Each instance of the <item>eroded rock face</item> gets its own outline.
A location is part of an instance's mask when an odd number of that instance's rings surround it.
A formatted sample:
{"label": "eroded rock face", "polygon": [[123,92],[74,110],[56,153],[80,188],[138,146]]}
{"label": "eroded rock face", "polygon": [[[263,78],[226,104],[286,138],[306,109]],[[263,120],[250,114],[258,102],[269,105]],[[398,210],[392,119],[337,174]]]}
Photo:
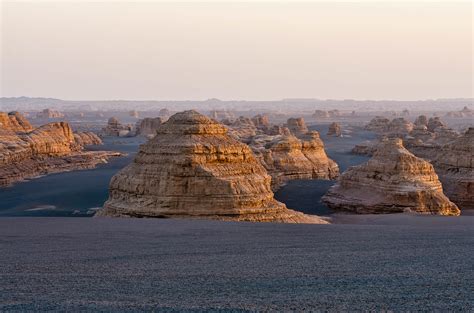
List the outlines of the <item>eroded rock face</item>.
{"label": "eroded rock face", "polygon": [[339,169],[337,164],[328,157],[324,149],[324,145],[317,132],[313,131],[299,138],[292,135],[278,136],[268,136],[264,135],[255,137],[251,146],[261,163],[272,177],[272,189],[276,190],[288,181],[298,179],[335,179],[339,174]]}
{"label": "eroded rock face", "polygon": [[248,146],[229,136],[225,126],[194,111],[185,111],[174,115],[158,129],[157,136],[141,146],[134,162],[116,174],[111,181],[109,197],[102,210],[98,212],[98,216],[173,217],[202,218],[224,220],[270,222],[293,222],[324,223],[321,219],[289,210],[281,203],[276,201],[270,188],[271,178],[257,161]]}
{"label": "eroded rock face", "polygon": [[34,129],[29,122],[23,115],[18,112],[9,112],[11,113],[0,112],[0,130],[15,132],[28,132]]}
{"label": "eroded rock face", "polygon": [[394,118],[389,124],[387,130],[388,133],[401,136],[408,134],[413,130],[414,125],[410,122],[403,118]]}
{"label": "eroded rock face", "polygon": [[236,139],[245,143],[250,142],[251,138],[257,135],[257,129],[251,119],[246,117],[241,116],[234,121],[226,120],[225,124],[229,126],[229,133]]}
{"label": "eroded rock face", "polygon": [[446,124],[439,118],[441,117],[433,117],[429,119],[427,127],[430,132],[434,132],[436,128],[440,127],[444,128],[448,128]]}
{"label": "eroded rock face", "polygon": [[101,142],[99,138],[93,134],[89,133],[82,133],[74,134],[71,129],[68,123],[62,122],[56,122],[47,124],[28,132],[21,131],[15,132],[10,130],[0,129],[0,187],[6,186],[24,179],[46,174],[57,172],[80,169],[93,168],[99,163],[104,163],[109,157],[120,155],[119,153],[113,152],[96,151],[84,152],[82,147],[86,144]]}
{"label": "eroded rock face", "polygon": [[433,164],[443,186],[446,194],[461,210],[474,210],[474,128],[470,127],[463,136],[437,150],[437,154],[433,161]]}
{"label": "eroded rock face", "polygon": [[235,119],[235,117],[234,113],[226,110],[213,110],[211,111],[210,112],[210,117],[216,120],[217,121],[221,121],[227,119],[227,120],[231,120]]}
{"label": "eroded rock face", "polygon": [[365,129],[368,130],[373,131],[377,133],[383,133],[387,131],[389,126],[390,120],[382,116],[375,116],[365,127]]}
{"label": "eroded rock face", "polygon": [[340,124],[334,122],[330,124],[327,134],[329,136],[333,136],[340,137],[342,134],[342,130]]}
{"label": "eroded rock face", "polygon": [[74,137],[76,144],[82,147],[84,146],[91,145],[100,145],[104,143],[102,141],[95,133],[91,132],[76,132],[78,133],[74,133]]}
{"label": "eroded rock face", "polygon": [[304,120],[305,119],[301,117],[299,118],[289,118],[287,121],[287,127],[293,135],[297,136],[297,137],[305,134],[309,131]]}
{"label": "eroded rock face", "polygon": [[268,129],[270,126],[270,124],[269,119],[267,115],[257,115],[251,119],[254,125],[257,129],[264,130],[264,131]]}
{"label": "eroded rock face", "polygon": [[124,137],[133,135],[132,131],[133,129],[132,125],[127,124],[127,125],[120,123],[118,119],[114,117],[109,118],[109,119],[106,127],[102,129],[102,135],[105,136]]}
{"label": "eroded rock face", "polygon": [[414,123],[415,126],[426,126],[427,128],[428,124],[428,119],[425,115],[421,115],[417,117]]}
{"label": "eroded rock face", "polygon": [[163,124],[163,120],[160,116],[156,118],[145,118],[137,122],[136,131],[137,135],[140,135],[152,138],[156,135],[158,128]]}
{"label": "eroded rock face", "polygon": [[408,211],[423,213],[443,215],[460,215],[459,208],[444,195],[442,186],[432,165],[428,162],[415,156],[404,148],[401,139],[395,138],[383,140],[374,155],[367,163],[353,167],[342,174],[337,184],[331,187],[322,200],[332,209],[360,213],[394,213]]}

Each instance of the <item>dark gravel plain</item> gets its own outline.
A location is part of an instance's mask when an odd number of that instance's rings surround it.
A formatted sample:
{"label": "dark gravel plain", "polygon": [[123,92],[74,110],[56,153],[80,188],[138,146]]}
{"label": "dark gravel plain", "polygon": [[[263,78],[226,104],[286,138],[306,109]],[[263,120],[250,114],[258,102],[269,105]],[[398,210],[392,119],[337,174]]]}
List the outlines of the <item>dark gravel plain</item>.
{"label": "dark gravel plain", "polygon": [[307,225],[236,223],[197,220],[78,218],[45,217],[41,218],[0,218],[0,311],[26,311],[43,310],[66,311],[141,311],[260,310],[362,311],[366,310],[421,311],[474,311],[474,216],[446,217],[397,215],[353,218],[349,216],[335,217],[334,222],[353,224]]}

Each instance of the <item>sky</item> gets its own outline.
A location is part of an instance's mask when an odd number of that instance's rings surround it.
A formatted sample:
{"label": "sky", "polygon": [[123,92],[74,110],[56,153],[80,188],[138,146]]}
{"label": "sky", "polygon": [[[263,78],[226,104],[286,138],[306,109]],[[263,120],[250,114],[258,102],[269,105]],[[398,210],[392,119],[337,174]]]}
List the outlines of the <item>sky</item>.
{"label": "sky", "polygon": [[0,39],[0,96],[54,97],[69,100],[102,100],[113,99],[148,100],[204,100],[212,97],[227,100],[273,100],[285,98],[351,99],[385,99],[406,100],[473,97],[473,2],[438,1],[359,1],[355,2],[321,1],[292,2],[288,1],[219,2],[115,1],[0,1],[1,18]]}

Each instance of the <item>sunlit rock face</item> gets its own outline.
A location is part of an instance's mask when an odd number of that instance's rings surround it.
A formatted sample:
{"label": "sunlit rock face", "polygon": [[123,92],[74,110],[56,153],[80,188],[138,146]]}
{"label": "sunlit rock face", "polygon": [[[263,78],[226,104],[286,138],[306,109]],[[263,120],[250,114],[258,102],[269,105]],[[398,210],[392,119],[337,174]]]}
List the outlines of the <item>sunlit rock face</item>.
{"label": "sunlit rock face", "polygon": [[160,116],[156,118],[145,118],[137,122],[136,129],[136,134],[151,138],[153,138],[156,134],[159,127],[163,124],[163,120]]}
{"label": "sunlit rock face", "polygon": [[474,210],[474,128],[470,127],[464,135],[439,149],[437,149],[437,153],[433,160],[434,167],[443,185],[446,195],[462,210]]}
{"label": "sunlit rock face", "polygon": [[[27,132],[23,131],[32,127],[25,118],[16,116],[15,120],[24,120],[15,127],[3,128],[4,123],[0,129],[0,186],[6,186],[24,179],[54,172],[88,168],[92,168],[99,163],[106,162],[108,157],[119,154],[109,152],[97,151],[83,152],[83,146],[90,144],[100,144],[101,140],[94,133],[80,133],[74,134],[69,124],[65,122],[56,122],[47,124]],[[0,116],[5,116],[1,112]],[[15,129],[18,131],[11,131]]]}
{"label": "sunlit rock face", "polygon": [[325,223],[320,218],[288,210],[285,205],[274,200],[270,186],[271,178],[258,162],[249,147],[228,135],[228,131],[225,126],[195,111],[185,111],[174,115],[158,129],[157,136],[141,146],[135,160],[111,179],[109,198],[97,215],[102,216],[156,217],[205,218],[211,219],[264,222]]}
{"label": "sunlit rock face", "polygon": [[272,177],[272,189],[276,190],[288,181],[298,179],[335,179],[339,174],[339,169],[337,164],[327,156],[323,143],[319,136],[318,132],[312,131],[298,138],[292,135],[276,136],[257,136],[251,144],[252,148],[260,161]]}
{"label": "sunlit rock face", "polygon": [[327,135],[330,136],[340,137],[342,134],[342,129],[339,123],[334,122],[332,123],[331,123],[328,130]]}
{"label": "sunlit rock face", "polygon": [[0,130],[6,131],[17,132],[28,132],[34,129],[29,122],[23,115],[18,112],[9,112],[11,113],[0,112]]}
{"label": "sunlit rock face", "polygon": [[254,125],[257,129],[265,131],[269,129],[270,125],[269,119],[267,115],[260,115],[260,114],[255,116],[251,119]]}
{"label": "sunlit rock face", "polygon": [[299,136],[306,134],[309,130],[306,124],[304,119],[301,117],[299,118],[289,118],[287,121],[287,127],[292,134],[298,137]]}
{"label": "sunlit rock face", "polygon": [[353,167],[342,174],[337,184],[331,187],[322,200],[332,209],[360,213],[395,213],[408,211],[431,214],[444,215],[459,215],[461,210],[444,195],[442,186],[432,165],[428,162],[415,156],[404,148],[401,139],[395,138],[393,139],[384,139],[378,147],[374,155],[367,163]]}

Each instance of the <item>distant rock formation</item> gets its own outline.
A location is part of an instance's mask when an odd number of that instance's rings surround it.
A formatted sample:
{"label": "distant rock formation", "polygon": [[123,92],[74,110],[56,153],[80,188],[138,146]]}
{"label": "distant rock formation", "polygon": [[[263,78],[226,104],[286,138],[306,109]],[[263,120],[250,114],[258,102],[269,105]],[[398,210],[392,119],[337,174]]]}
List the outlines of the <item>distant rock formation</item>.
{"label": "distant rock formation", "polygon": [[329,136],[334,136],[338,137],[342,136],[342,130],[340,124],[334,122],[330,124],[327,134]]}
{"label": "distant rock formation", "polygon": [[297,136],[297,137],[305,134],[309,131],[304,120],[304,118],[300,117],[298,118],[289,118],[287,121],[287,127],[293,135]]}
{"label": "distant rock formation", "polygon": [[158,116],[164,119],[162,120],[165,121],[170,117],[171,113],[167,108],[164,108],[160,110]]}
{"label": "distant rock formation", "polygon": [[337,164],[328,157],[324,149],[324,145],[317,132],[313,131],[299,138],[292,135],[280,136],[256,136],[251,144],[252,149],[262,164],[272,177],[272,189],[276,190],[288,181],[298,179],[335,179],[339,174],[339,169]]}
{"label": "distant rock formation", "polygon": [[[80,133],[74,134],[68,123],[62,122],[54,122],[42,126],[28,132],[22,130],[18,131],[13,131],[10,129],[0,128],[0,187],[6,186],[21,180],[51,173],[81,169],[94,168],[98,163],[103,163],[112,156],[116,156],[121,154],[115,152],[97,151],[83,151],[83,146],[89,144],[96,144],[102,141],[92,133]],[[22,116],[16,118],[24,119]]]}
{"label": "distant rock formation", "polygon": [[365,127],[364,129],[372,131],[378,134],[383,134],[388,135],[399,136],[400,137],[405,135],[412,131],[414,125],[410,122],[401,117],[399,118],[395,118],[391,121],[383,116],[375,116]]}
{"label": "distant rock formation", "polygon": [[269,119],[267,115],[260,115],[260,114],[255,116],[251,119],[256,128],[262,130],[266,131],[270,126],[270,124]]}
{"label": "distant rock formation", "polygon": [[135,135],[133,131],[133,126],[129,124],[123,125],[125,124],[120,123],[118,119],[114,117],[109,118],[109,119],[106,127],[102,129],[101,134],[103,136],[124,137]]}
{"label": "distant rock formation", "polygon": [[322,110],[315,110],[314,114],[312,116],[313,118],[320,119],[324,119],[328,118],[339,117],[341,116],[341,112],[339,110],[335,109],[333,110],[328,110],[330,111]]}
{"label": "distant rock formation", "polygon": [[436,128],[440,127],[447,128],[447,125],[439,118],[441,117],[431,117],[428,122],[427,127],[430,132],[434,132]]}
{"label": "distant rock formation", "polygon": [[210,111],[210,117],[216,120],[217,121],[221,121],[226,119],[231,120],[235,119],[235,117],[234,113],[226,110],[214,110]]}
{"label": "distant rock formation", "polygon": [[246,117],[241,116],[234,121],[227,120],[223,122],[225,125],[229,126],[229,134],[236,139],[245,143],[250,142],[251,138],[257,134],[257,129],[251,119]]}
{"label": "distant rock formation", "polygon": [[133,110],[129,112],[129,116],[136,118],[139,118],[139,113],[137,112],[139,111]]}
{"label": "distant rock formation", "polygon": [[383,133],[387,132],[390,122],[390,120],[382,116],[375,116],[365,127],[365,129],[377,133]]}
{"label": "distant rock formation", "polygon": [[12,112],[8,113],[0,112],[0,130],[3,130],[15,132],[28,132],[34,129],[32,126],[29,122],[23,115],[18,112]]}
{"label": "distant rock formation", "polygon": [[271,178],[257,161],[248,146],[230,137],[225,126],[195,111],[185,111],[174,115],[158,129],[157,136],[141,146],[135,160],[111,179],[109,198],[97,215],[102,216],[155,217],[203,218],[208,219],[262,222],[315,223],[325,223],[322,219],[290,210],[274,199],[270,186]]}
{"label": "distant rock formation", "polygon": [[421,115],[417,117],[414,123],[415,126],[426,126],[427,128],[428,124],[428,119],[425,115]]}
{"label": "distant rock formation", "polygon": [[424,213],[444,215],[459,215],[461,211],[443,193],[442,186],[431,164],[424,160],[415,156],[403,147],[401,138],[384,139],[373,156],[367,163],[353,167],[342,174],[336,184],[330,188],[322,200],[331,208],[356,213],[395,213],[409,211]]}
{"label": "distant rock formation", "polygon": [[472,127],[467,130],[463,136],[447,144],[440,149],[436,149],[436,156],[434,157],[433,164],[443,186],[446,194],[461,210],[474,210],[474,128]]}
{"label": "distant rock formation", "polygon": [[145,118],[137,122],[136,129],[136,133],[137,135],[141,135],[149,138],[153,138],[156,134],[158,129],[163,123],[163,118],[159,117],[155,118]]}
{"label": "distant rock formation", "polygon": [[462,110],[458,111],[451,111],[446,113],[446,117],[457,118],[474,117],[474,111],[470,109],[466,106],[464,106]]}
{"label": "distant rock formation", "polygon": [[42,111],[37,113],[37,118],[49,119],[54,118],[62,118],[65,116],[61,112],[47,108]]}

